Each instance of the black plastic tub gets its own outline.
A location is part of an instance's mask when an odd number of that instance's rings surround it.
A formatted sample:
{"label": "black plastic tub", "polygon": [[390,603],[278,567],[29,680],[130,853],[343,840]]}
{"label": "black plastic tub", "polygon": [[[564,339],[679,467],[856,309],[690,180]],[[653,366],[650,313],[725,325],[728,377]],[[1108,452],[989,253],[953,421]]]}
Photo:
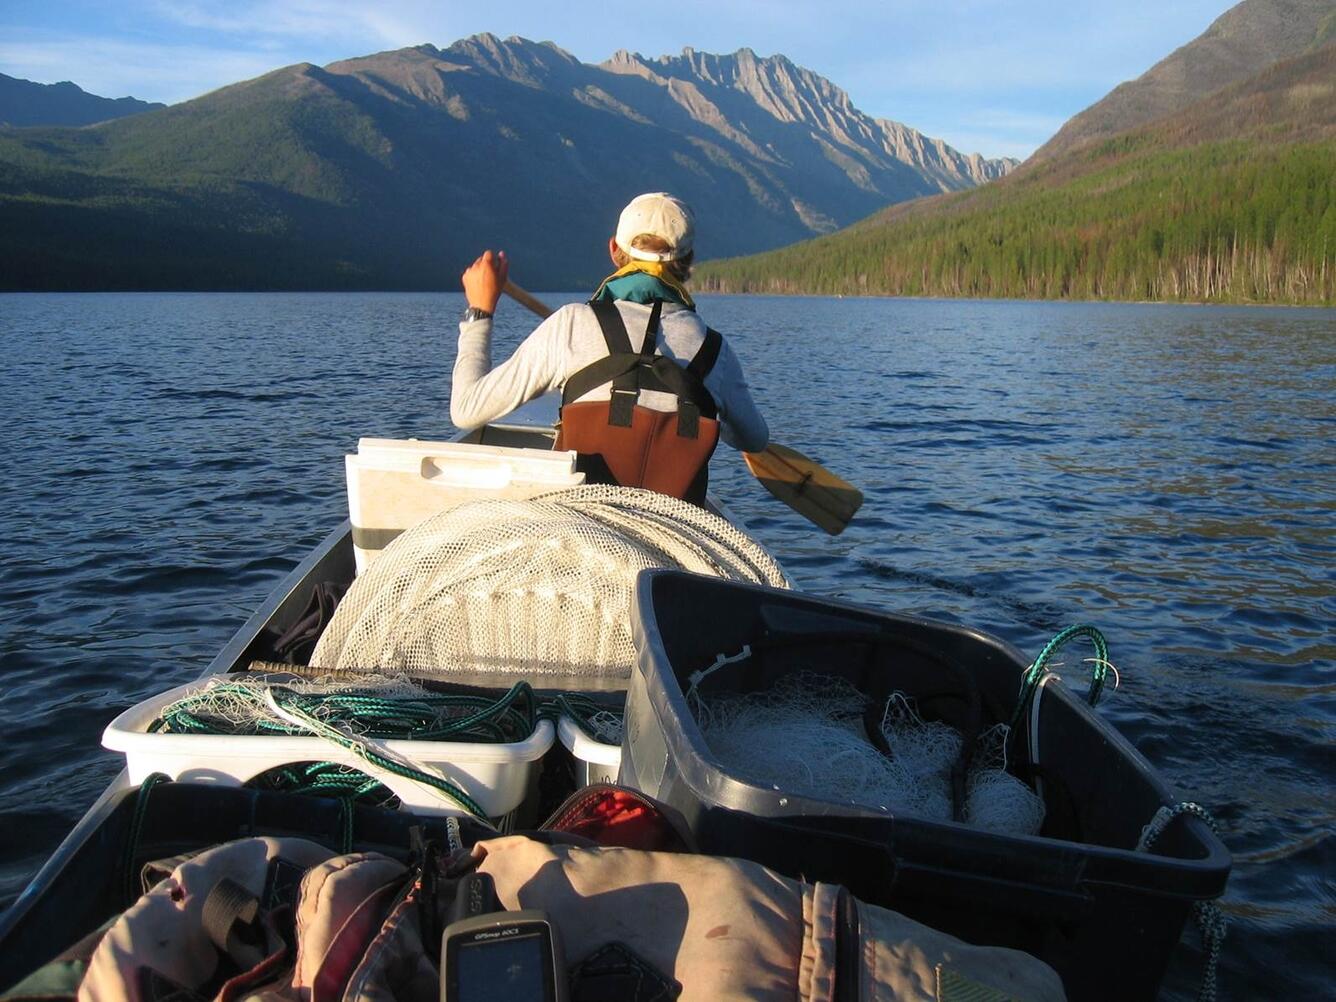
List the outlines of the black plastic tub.
{"label": "black plastic tub", "polygon": [[[1147,761],[1078,697],[1058,683],[1046,685],[1037,724],[1038,763],[1018,762],[1021,776],[1041,775],[1047,816],[1040,836],[1005,836],[971,827],[801,796],[728,774],[712,755],[685,701],[689,676],[751,643],[765,652],[713,673],[699,684],[701,694],[764,689],[786,673],[810,669],[843,676],[867,693],[893,685],[898,672],[924,673],[945,661],[975,678],[986,720],[1009,720],[1028,660],[1008,644],[978,631],[789,592],[665,571],[641,574],[633,613],[638,662],[628,694],[620,780],[681,810],[706,852],[752,858],[789,875],[844,884],[861,897],[973,942],[1023,949],[1057,968],[1071,998],[1152,999],[1194,904],[1221,896],[1230,870],[1230,856],[1208,826],[1192,816],[1175,819],[1149,852],[1133,850],[1145,824],[1174,797]],[[1027,719],[1015,745],[1024,757],[1029,739]]]}

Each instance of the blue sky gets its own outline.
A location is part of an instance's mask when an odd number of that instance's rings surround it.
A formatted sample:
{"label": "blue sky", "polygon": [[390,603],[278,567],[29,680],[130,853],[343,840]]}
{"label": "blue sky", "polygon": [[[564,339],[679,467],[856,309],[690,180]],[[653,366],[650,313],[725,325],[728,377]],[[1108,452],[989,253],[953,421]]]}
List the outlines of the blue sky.
{"label": "blue sky", "polygon": [[1097,3],[1013,0],[683,0],[654,4],[511,0],[507,3],[406,0],[232,0],[225,2],[150,0],[0,0],[0,72],[45,83],[71,80],[93,93],[174,102],[298,61],[318,63],[426,42],[440,46],[481,31],[554,42],[586,62],[600,62],[622,47],[652,57],[686,48],[728,53],[747,46],[763,56],[780,53],[834,81],[866,113],[903,122],[966,152],[1025,157],[1068,118],[1200,33],[1231,5],[1227,0],[1103,0]]}

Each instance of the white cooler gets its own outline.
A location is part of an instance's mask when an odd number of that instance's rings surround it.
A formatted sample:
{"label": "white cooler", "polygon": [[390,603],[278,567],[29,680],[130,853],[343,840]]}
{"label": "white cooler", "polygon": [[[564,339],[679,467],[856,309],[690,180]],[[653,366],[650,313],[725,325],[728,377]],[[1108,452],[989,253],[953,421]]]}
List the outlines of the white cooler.
{"label": "white cooler", "polygon": [[584,475],[575,471],[575,452],[489,446],[460,443],[364,438],[358,441],[358,453],[346,456],[349,507],[357,574],[399,533],[460,502],[490,498],[523,499],[584,483]]}

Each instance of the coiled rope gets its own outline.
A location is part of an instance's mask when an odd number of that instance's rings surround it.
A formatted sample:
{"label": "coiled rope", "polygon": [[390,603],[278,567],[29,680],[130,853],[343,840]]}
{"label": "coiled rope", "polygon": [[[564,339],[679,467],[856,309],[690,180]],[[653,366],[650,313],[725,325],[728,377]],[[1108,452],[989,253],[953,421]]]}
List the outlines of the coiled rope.
{"label": "coiled rope", "polygon": [[1035,694],[1041,680],[1050,673],[1049,666],[1058,652],[1069,642],[1079,637],[1086,637],[1092,642],[1095,652],[1090,686],[1087,695],[1088,705],[1095,706],[1101,697],[1109,667],[1107,643],[1098,629],[1088,624],[1076,624],[1060,631],[1047,643],[1038,656],[1023,675],[1015,709],[1009,725],[1013,734],[1018,733],[1018,726]]}
{"label": "coiled rope", "polygon": [[[150,733],[254,735],[314,735],[350,751],[370,764],[438,791],[480,820],[487,821],[484,810],[463,790],[438,773],[379,744],[380,740],[452,741],[482,743],[515,743],[529,738],[540,720],[568,716],[594,740],[606,741],[620,725],[620,716],[588,696],[565,692],[540,700],[528,682],[520,680],[502,695],[430,692],[403,678],[383,677],[361,683],[282,684],[263,679],[218,680],[170,705],[147,727]],[[303,767],[278,770],[268,777],[270,783],[286,790],[351,799],[365,797],[382,785],[372,778],[332,762],[316,762]]]}
{"label": "coiled rope", "polygon": [[[310,715],[326,725],[348,728],[361,736],[384,739],[500,743],[521,740],[531,734],[539,716],[534,692],[527,682],[517,682],[502,696],[414,691],[407,686],[391,694],[382,686],[341,685],[324,691],[312,686],[295,686],[246,680],[215,683],[168,706],[148,728],[149,732],[210,734],[291,735],[310,733],[310,726],[290,720],[285,714]],[[278,712],[268,705],[266,694],[272,696]]]}
{"label": "coiled rope", "polygon": [[[1216,997],[1218,964],[1228,924],[1216,901],[1196,901],[1192,909],[1193,917],[1199,928],[1205,952],[1205,960],[1202,981],[1197,997],[1198,1002],[1213,1002]],[[1141,832],[1135,851],[1147,852],[1175,818],[1185,815],[1194,816],[1206,823],[1216,835],[1221,835],[1219,825],[1206,809],[1193,802],[1180,802],[1175,805],[1162,805]]]}

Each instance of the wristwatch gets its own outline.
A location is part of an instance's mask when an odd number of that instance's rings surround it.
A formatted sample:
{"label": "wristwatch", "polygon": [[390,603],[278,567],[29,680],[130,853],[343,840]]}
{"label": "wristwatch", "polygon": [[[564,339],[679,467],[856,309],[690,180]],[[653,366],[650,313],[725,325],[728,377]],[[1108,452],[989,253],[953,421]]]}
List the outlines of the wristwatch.
{"label": "wristwatch", "polygon": [[461,322],[470,322],[485,319],[490,319],[494,316],[492,312],[473,306],[468,306],[464,312]]}

